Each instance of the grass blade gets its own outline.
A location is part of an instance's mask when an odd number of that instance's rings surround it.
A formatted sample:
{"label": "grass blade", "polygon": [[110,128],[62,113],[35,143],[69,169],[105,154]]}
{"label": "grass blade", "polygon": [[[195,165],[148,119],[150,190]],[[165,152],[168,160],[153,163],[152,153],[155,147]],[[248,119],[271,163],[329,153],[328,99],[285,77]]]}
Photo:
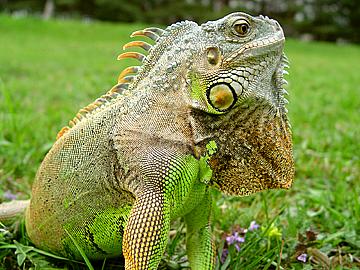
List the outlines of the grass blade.
{"label": "grass blade", "polygon": [[86,255],[82,248],[80,246],[67,230],[65,228],[65,231],[72,241],[81,255],[85,262],[85,263],[90,270],[94,270],[94,269]]}

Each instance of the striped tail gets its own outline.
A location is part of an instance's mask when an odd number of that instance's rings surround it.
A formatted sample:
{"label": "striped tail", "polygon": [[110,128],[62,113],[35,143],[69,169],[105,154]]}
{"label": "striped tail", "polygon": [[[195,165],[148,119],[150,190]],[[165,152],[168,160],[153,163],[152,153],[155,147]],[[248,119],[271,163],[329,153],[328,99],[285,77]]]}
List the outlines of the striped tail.
{"label": "striped tail", "polygon": [[4,224],[8,224],[15,221],[20,218],[24,216],[26,208],[27,208],[30,202],[30,200],[15,200],[13,201],[12,201],[0,204],[0,222]]}

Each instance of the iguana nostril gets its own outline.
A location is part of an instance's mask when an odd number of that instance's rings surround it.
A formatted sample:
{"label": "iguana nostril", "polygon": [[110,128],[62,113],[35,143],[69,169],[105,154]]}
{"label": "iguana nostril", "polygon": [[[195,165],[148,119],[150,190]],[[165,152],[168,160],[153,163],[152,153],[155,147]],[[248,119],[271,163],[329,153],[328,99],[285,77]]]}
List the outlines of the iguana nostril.
{"label": "iguana nostril", "polygon": [[272,25],[276,31],[282,31],[282,29],[280,25],[276,20],[270,19],[269,20],[269,21]]}

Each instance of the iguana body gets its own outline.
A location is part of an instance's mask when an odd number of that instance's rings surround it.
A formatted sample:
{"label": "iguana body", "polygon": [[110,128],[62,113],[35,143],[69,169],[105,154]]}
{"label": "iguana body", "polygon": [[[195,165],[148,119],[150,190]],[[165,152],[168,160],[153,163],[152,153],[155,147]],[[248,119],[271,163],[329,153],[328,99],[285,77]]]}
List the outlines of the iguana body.
{"label": "iguana body", "polygon": [[[137,31],[132,35],[143,35],[158,40],[152,48],[147,43],[136,41],[124,47],[136,45],[150,51],[147,57],[136,53],[124,53],[118,58],[131,57],[144,61],[142,67],[127,68],[119,77],[119,83],[107,94],[85,108],[59,133],[59,137],[39,168],[33,187],[31,202],[26,212],[26,226],[30,239],[39,247],[62,255],[77,258],[81,257],[74,242],[81,247],[89,258],[96,259],[124,254],[127,269],[156,269],[166,246],[171,220],[183,215],[187,226],[187,252],[192,269],[214,269],[214,253],[209,224],[211,205],[208,186],[215,186],[225,193],[235,195],[246,195],[269,188],[289,188],[294,175],[291,136],[285,109],[283,70],[286,60],[283,52],[284,36],[281,28],[276,21],[263,17],[252,17],[243,13],[233,13],[219,20],[206,23],[200,26],[193,22],[183,22],[172,25],[163,31],[154,28]],[[131,72],[139,72],[135,77],[124,76]]]}

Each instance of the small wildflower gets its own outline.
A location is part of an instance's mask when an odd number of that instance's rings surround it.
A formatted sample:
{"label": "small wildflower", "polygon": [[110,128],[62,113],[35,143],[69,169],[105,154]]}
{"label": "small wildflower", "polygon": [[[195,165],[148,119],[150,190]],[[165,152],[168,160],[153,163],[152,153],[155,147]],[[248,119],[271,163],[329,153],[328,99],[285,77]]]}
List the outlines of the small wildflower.
{"label": "small wildflower", "polygon": [[8,190],[9,191],[4,192],[3,196],[5,200],[13,200],[17,199],[17,195],[12,193],[12,192]]}
{"label": "small wildflower", "polygon": [[226,241],[228,245],[231,245],[235,243],[241,243],[245,242],[245,238],[240,236],[239,236],[238,232],[235,232],[231,235],[226,237]]}
{"label": "small wildflower", "polygon": [[238,232],[243,235],[247,233],[248,231],[249,230],[244,228],[240,228],[239,227]]}
{"label": "small wildflower", "polygon": [[259,229],[260,225],[255,222],[257,221],[251,221],[251,222],[248,229],[249,231],[253,231]]}
{"label": "small wildflower", "polygon": [[281,238],[282,234],[281,229],[278,228],[272,224],[271,225],[266,234],[270,239],[272,237],[277,238]]}
{"label": "small wildflower", "polygon": [[297,260],[303,262],[304,264],[307,260],[307,254],[305,253],[302,254],[297,257]]}
{"label": "small wildflower", "polygon": [[241,244],[245,242],[245,236],[248,231],[248,229],[242,228],[240,226],[236,226],[232,232],[231,234],[227,234],[225,238],[225,248],[224,248],[220,259],[221,263],[225,262],[228,256],[231,249],[229,251],[230,246],[234,246],[236,252],[240,252],[241,248]]}
{"label": "small wildflower", "polygon": [[222,254],[220,260],[222,264],[224,264],[228,255],[229,252],[228,249],[224,248],[222,252]]}

